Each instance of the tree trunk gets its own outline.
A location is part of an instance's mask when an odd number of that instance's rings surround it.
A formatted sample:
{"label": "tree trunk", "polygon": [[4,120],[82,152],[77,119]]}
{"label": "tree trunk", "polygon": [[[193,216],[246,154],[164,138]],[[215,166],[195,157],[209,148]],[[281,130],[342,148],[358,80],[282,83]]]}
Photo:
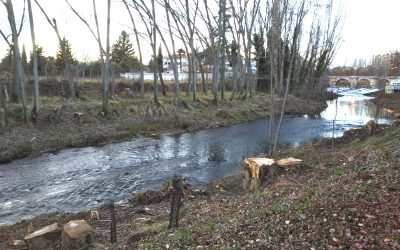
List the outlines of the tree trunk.
{"label": "tree trunk", "polygon": [[110,60],[110,18],[111,0],[108,0],[107,17],[107,26],[106,47],[106,54],[105,65],[103,75],[103,112],[108,115],[109,107],[109,90]]}
{"label": "tree trunk", "polygon": [[36,115],[38,114],[40,109],[40,105],[39,82],[38,72],[37,49],[35,38],[35,33],[33,17],[32,13],[31,0],[28,0],[28,6],[29,18],[31,34],[32,44],[33,67],[34,81],[34,102],[33,111]]}
{"label": "tree trunk", "polygon": [[132,14],[127,3],[126,4],[126,0],[123,1],[128,12],[132,23],[135,35],[137,46],[138,46],[139,60],[140,66],[139,64],[140,70],[140,79],[139,77],[140,91],[140,92],[143,97],[145,93],[144,82],[144,74],[143,59],[141,47],[140,43],[139,34],[136,28],[136,24],[135,22]]}
{"label": "tree trunk", "polygon": [[156,25],[155,8],[155,4],[154,0],[151,0],[152,10],[152,19],[153,23],[152,32],[153,36],[152,40],[153,58],[153,71],[154,69],[153,76],[153,93],[154,103],[157,105],[159,105],[157,89],[157,58],[156,39],[156,31],[157,33]]}
{"label": "tree trunk", "polygon": [[23,108],[24,119],[26,123],[28,121],[28,117],[26,104],[25,85],[25,80],[23,68],[22,61],[19,48],[18,35],[17,29],[16,28],[15,17],[12,2],[11,0],[8,0],[4,3],[7,9],[8,17],[12,33],[12,37],[14,48],[14,59],[16,63],[17,71],[17,80],[21,101]]}
{"label": "tree trunk", "polygon": [[163,78],[161,70],[159,70],[159,75],[162,91],[162,93],[165,98],[166,95],[166,91]]}

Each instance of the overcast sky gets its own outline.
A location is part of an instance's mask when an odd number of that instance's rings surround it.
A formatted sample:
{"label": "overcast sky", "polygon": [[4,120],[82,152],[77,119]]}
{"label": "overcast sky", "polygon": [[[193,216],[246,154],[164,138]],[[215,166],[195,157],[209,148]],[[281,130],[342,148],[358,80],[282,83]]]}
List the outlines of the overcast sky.
{"label": "overcast sky", "polygon": [[[343,30],[342,43],[334,61],[334,66],[352,65],[355,59],[363,58],[369,61],[374,54],[380,54],[396,50],[400,50],[400,32],[396,29],[399,22],[400,0],[342,0],[342,4],[346,15]],[[80,60],[88,59],[93,60],[98,57],[98,48],[93,38],[88,31],[66,5],[64,0],[38,0],[46,10],[50,18],[56,17],[58,22],[61,35],[64,36],[71,42],[74,54]],[[58,43],[54,32],[46,21],[32,0],[33,4],[38,45],[43,47],[46,55],[50,55],[54,56],[57,50]],[[113,0],[112,12],[111,43],[115,41],[122,30],[127,30],[129,34],[130,21],[125,9],[119,0]],[[73,0],[69,1],[90,21],[93,21],[91,10],[91,1],[87,0]],[[24,44],[29,52],[31,45],[29,30],[29,23],[27,19],[21,37],[21,44]],[[5,9],[3,6],[0,6],[0,28],[7,33],[9,32]],[[98,2],[99,16],[101,16],[103,30],[105,30],[106,0]],[[0,56],[3,57],[7,46],[2,39],[0,42]],[[19,16],[21,11],[16,7],[20,7],[22,0],[14,0],[16,15]],[[148,55],[151,53],[149,49],[145,49],[144,53]],[[131,41],[135,41],[134,36],[132,36]],[[333,2],[337,4],[339,0]]]}

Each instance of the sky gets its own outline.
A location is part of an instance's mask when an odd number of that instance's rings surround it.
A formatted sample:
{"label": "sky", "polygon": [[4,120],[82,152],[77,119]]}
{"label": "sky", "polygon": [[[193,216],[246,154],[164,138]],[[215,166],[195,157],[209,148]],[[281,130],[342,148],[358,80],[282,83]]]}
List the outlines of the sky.
{"label": "sky", "polygon": [[[334,0],[334,4],[342,3],[345,18],[342,30],[342,38],[341,45],[331,66],[352,66],[355,59],[365,59],[368,63],[374,54],[381,54],[400,49],[400,33],[395,29],[399,22],[398,13],[400,9],[400,0]],[[70,10],[64,0],[38,0],[51,18],[56,17],[61,35],[66,37],[72,45],[73,54],[80,60],[94,60],[98,58],[99,52],[98,46],[89,31],[75,15]],[[58,42],[54,32],[36,5],[32,0],[35,24],[37,44],[43,47],[46,55],[55,56],[57,50]],[[130,29],[131,23],[124,6],[119,0],[112,0],[111,23],[111,43],[115,42],[122,30],[132,33]],[[92,5],[90,0],[70,0],[71,4],[93,25]],[[31,42],[28,19],[26,19],[23,31],[20,38],[20,47],[24,43],[28,52],[31,48]],[[101,30],[106,31],[106,0],[97,1]],[[0,29],[9,34],[7,15],[4,7],[0,4]],[[21,16],[22,0],[13,0],[17,19]],[[0,57],[4,56],[8,45],[0,39]],[[151,52],[147,45],[143,52],[146,58],[150,58]],[[131,40],[135,45],[135,38],[132,34]]]}
{"label": "sky", "polygon": [[367,62],[371,60],[373,55],[386,53],[391,51],[400,50],[400,32],[398,31],[400,4],[400,0],[342,0],[346,15],[343,30],[342,43],[333,63],[336,67],[345,65],[352,66],[355,59],[364,58]]}

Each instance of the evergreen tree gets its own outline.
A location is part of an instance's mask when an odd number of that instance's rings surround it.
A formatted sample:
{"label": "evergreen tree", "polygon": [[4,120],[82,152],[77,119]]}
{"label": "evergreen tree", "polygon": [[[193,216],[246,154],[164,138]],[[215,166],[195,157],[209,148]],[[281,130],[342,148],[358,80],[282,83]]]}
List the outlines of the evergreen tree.
{"label": "evergreen tree", "polygon": [[158,71],[160,79],[160,84],[161,82],[163,96],[166,96],[166,92],[163,78],[162,74],[164,70],[163,65],[163,57],[161,45],[159,47],[157,58],[157,63]]}
{"label": "evergreen tree", "polygon": [[258,88],[262,90],[268,90],[268,85],[269,81],[267,79],[269,76],[269,65],[268,61],[266,57],[267,53],[265,47],[265,42],[264,33],[262,29],[260,29],[260,32],[253,35],[253,40],[252,42],[254,46],[256,59],[257,61],[257,78],[258,76],[257,82]]}
{"label": "evergreen tree", "polygon": [[123,73],[124,73],[130,70],[137,70],[139,67],[139,62],[135,55],[135,54],[132,43],[131,42],[129,36],[126,31],[122,31],[119,37],[116,42],[112,46],[111,61],[116,63],[120,65],[121,68]]}
{"label": "evergreen tree", "polygon": [[[47,59],[44,55],[44,52],[43,47],[36,45],[36,49],[38,65],[38,71],[39,75],[44,75],[45,73],[45,67],[47,63]],[[32,68],[33,66],[33,54],[31,51],[30,55],[29,68]]]}
{"label": "evergreen tree", "polygon": [[[63,72],[65,68],[65,59],[71,64],[75,65],[77,64],[77,60],[74,57],[72,53],[71,45],[68,40],[64,37],[59,45],[59,49],[56,55],[56,61],[55,61],[57,68],[59,72]],[[65,56],[63,53],[63,46],[65,49]]]}

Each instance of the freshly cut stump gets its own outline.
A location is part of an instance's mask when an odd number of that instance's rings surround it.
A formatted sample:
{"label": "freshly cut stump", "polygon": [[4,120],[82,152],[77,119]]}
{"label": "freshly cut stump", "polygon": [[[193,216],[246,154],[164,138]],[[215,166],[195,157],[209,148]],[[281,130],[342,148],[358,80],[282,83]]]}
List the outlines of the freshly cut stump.
{"label": "freshly cut stump", "polygon": [[271,178],[274,176],[275,168],[275,160],[268,158],[246,158],[244,161],[244,168],[242,172],[243,174],[243,190],[247,191],[251,191],[259,188],[265,181],[265,176]]}
{"label": "freshly cut stump", "polygon": [[91,244],[93,237],[93,230],[91,226],[84,220],[77,220],[75,221],[71,221],[64,225],[61,240],[61,249],[67,250],[78,249],[88,249]]}
{"label": "freshly cut stump", "polygon": [[242,169],[243,181],[243,191],[251,191],[257,189],[263,185],[266,181],[274,178],[277,173],[278,167],[286,167],[298,164],[303,161],[300,159],[296,159],[292,157],[288,157],[290,158],[281,159],[277,161],[273,159],[269,158],[246,158],[244,161],[244,168]]}
{"label": "freshly cut stump", "polygon": [[57,223],[54,223],[54,224],[44,227],[25,236],[24,239],[29,250],[35,250],[48,249],[54,242],[58,241],[60,237],[61,231]]}

